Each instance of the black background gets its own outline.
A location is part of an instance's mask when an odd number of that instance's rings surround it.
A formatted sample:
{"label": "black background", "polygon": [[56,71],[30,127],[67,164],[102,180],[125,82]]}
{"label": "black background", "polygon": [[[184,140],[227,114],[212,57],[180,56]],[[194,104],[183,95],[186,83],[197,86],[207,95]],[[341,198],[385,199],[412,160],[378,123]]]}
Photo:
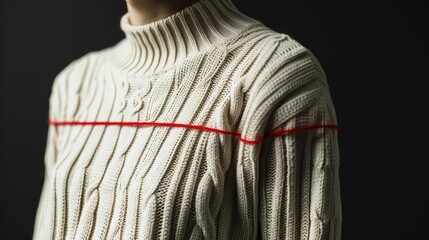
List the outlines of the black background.
{"label": "black background", "polygon": [[[427,171],[428,127],[427,83],[428,53],[426,48],[428,31],[426,9],[415,3],[397,3],[385,1],[369,4],[360,1],[334,4],[321,1],[254,1],[234,0],[235,5],[243,12],[264,22],[267,26],[290,35],[312,51],[318,58],[328,77],[332,98],[337,110],[338,121],[343,130],[339,136],[341,189],[343,212],[343,239],[422,239],[428,226],[428,200]],[[73,60],[88,52],[111,46],[124,37],[119,25],[120,16],[127,11],[125,1],[46,0],[42,1],[1,1],[1,47],[0,51],[1,69],[1,239],[31,239],[35,215],[43,181],[44,167],[43,162],[47,133],[48,100],[55,75]]]}

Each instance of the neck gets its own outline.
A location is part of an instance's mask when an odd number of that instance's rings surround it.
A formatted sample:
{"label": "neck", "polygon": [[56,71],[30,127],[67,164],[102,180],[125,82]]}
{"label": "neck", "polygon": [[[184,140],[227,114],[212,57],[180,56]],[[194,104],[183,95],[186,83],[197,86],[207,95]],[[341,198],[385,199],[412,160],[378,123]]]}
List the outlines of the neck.
{"label": "neck", "polygon": [[[233,4],[231,0],[199,0],[194,2],[191,0],[191,4],[172,14],[167,10],[144,15],[135,13],[133,19],[131,11],[123,15],[120,22],[120,26],[126,37],[113,52],[112,62],[114,66],[118,68],[121,73],[131,77],[140,77],[155,74],[163,70],[173,67],[191,57],[206,51],[220,45],[237,36],[245,29],[256,24],[261,24],[261,22],[246,15],[239,11]],[[138,7],[130,8],[137,12]]]}
{"label": "neck", "polygon": [[126,3],[129,15],[129,19],[130,25],[144,25],[160,20],[173,14],[177,12],[198,1],[199,0],[183,0],[179,1],[175,0],[126,0]]}

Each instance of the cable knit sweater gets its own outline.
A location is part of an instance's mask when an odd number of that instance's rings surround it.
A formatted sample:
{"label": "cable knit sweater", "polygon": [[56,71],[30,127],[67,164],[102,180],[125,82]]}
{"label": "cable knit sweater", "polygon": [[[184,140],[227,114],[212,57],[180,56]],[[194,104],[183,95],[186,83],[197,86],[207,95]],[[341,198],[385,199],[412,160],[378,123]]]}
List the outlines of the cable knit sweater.
{"label": "cable knit sweater", "polygon": [[139,26],[131,25],[127,13],[120,19],[120,27],[126,36],[111,47],[89,52],[68,64],[56,77],[53,83],[49,103],[49,126],[45,157],[45,176],[34,226],[33,239],[303,239],[340,240],[342,215],[340,201],[338,131],[335,109],[330,94],[326,76],[318,61],[310,51],[288,35],[268,28],[263,23],[241,13],[230,0],[201,0],[161,20]]}

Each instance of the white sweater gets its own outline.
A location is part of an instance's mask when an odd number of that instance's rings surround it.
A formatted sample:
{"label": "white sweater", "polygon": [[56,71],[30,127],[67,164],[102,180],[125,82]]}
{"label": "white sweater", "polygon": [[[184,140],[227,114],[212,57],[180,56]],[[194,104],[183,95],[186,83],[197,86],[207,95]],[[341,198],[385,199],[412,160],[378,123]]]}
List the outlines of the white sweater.
{"label": "white sweater", "polygon": [[53,84],[49,104],[49,127],[45,158],[45,179],[35,220],[33,239],[283,239],[340,239],[342,218],[340,198],[338,132],[336,114],[325,73],[312,52],[286,34],[277,32],[239,11],[230,0],[202,0],[161,20],[140,26],[130,25],[127,13],[121,18],[120,26],[126,37],[113,46],[88,53],[73,61],[58,74]]}

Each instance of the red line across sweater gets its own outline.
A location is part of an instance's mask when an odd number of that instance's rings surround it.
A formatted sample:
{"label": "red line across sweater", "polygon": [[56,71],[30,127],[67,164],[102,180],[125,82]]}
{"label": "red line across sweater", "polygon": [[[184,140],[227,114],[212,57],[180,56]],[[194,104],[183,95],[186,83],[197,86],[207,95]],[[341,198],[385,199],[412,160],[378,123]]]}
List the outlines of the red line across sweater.
{"label": "red line across sweater", "polygon": [[138,127],[143,126],[159,126],[178,127],[182,127],[191,129],[195,129],[203,131],[210,131],[225,134],[237,135],[240,141],[247,143],[254,144],[262,141],[266,138],[273,136],[278,136],[287,133],[287,134],[292,133],[299,131],[312,129],[319,128],[326,128],[337,129],[341,131],[343,130],[339,125],[327,124],[316,124],[310,125],[287,129],[280,129],[265,133],[263,137],[255,139],[248,139],[242,138],[240,132],[234,132],[205,126],[201,125],[195,125],[179,123],[169,122],[130,122],[96,121],[55,121],[48,117],[48,124],[53,126],[72,125],[109,125],[132,126]]}

